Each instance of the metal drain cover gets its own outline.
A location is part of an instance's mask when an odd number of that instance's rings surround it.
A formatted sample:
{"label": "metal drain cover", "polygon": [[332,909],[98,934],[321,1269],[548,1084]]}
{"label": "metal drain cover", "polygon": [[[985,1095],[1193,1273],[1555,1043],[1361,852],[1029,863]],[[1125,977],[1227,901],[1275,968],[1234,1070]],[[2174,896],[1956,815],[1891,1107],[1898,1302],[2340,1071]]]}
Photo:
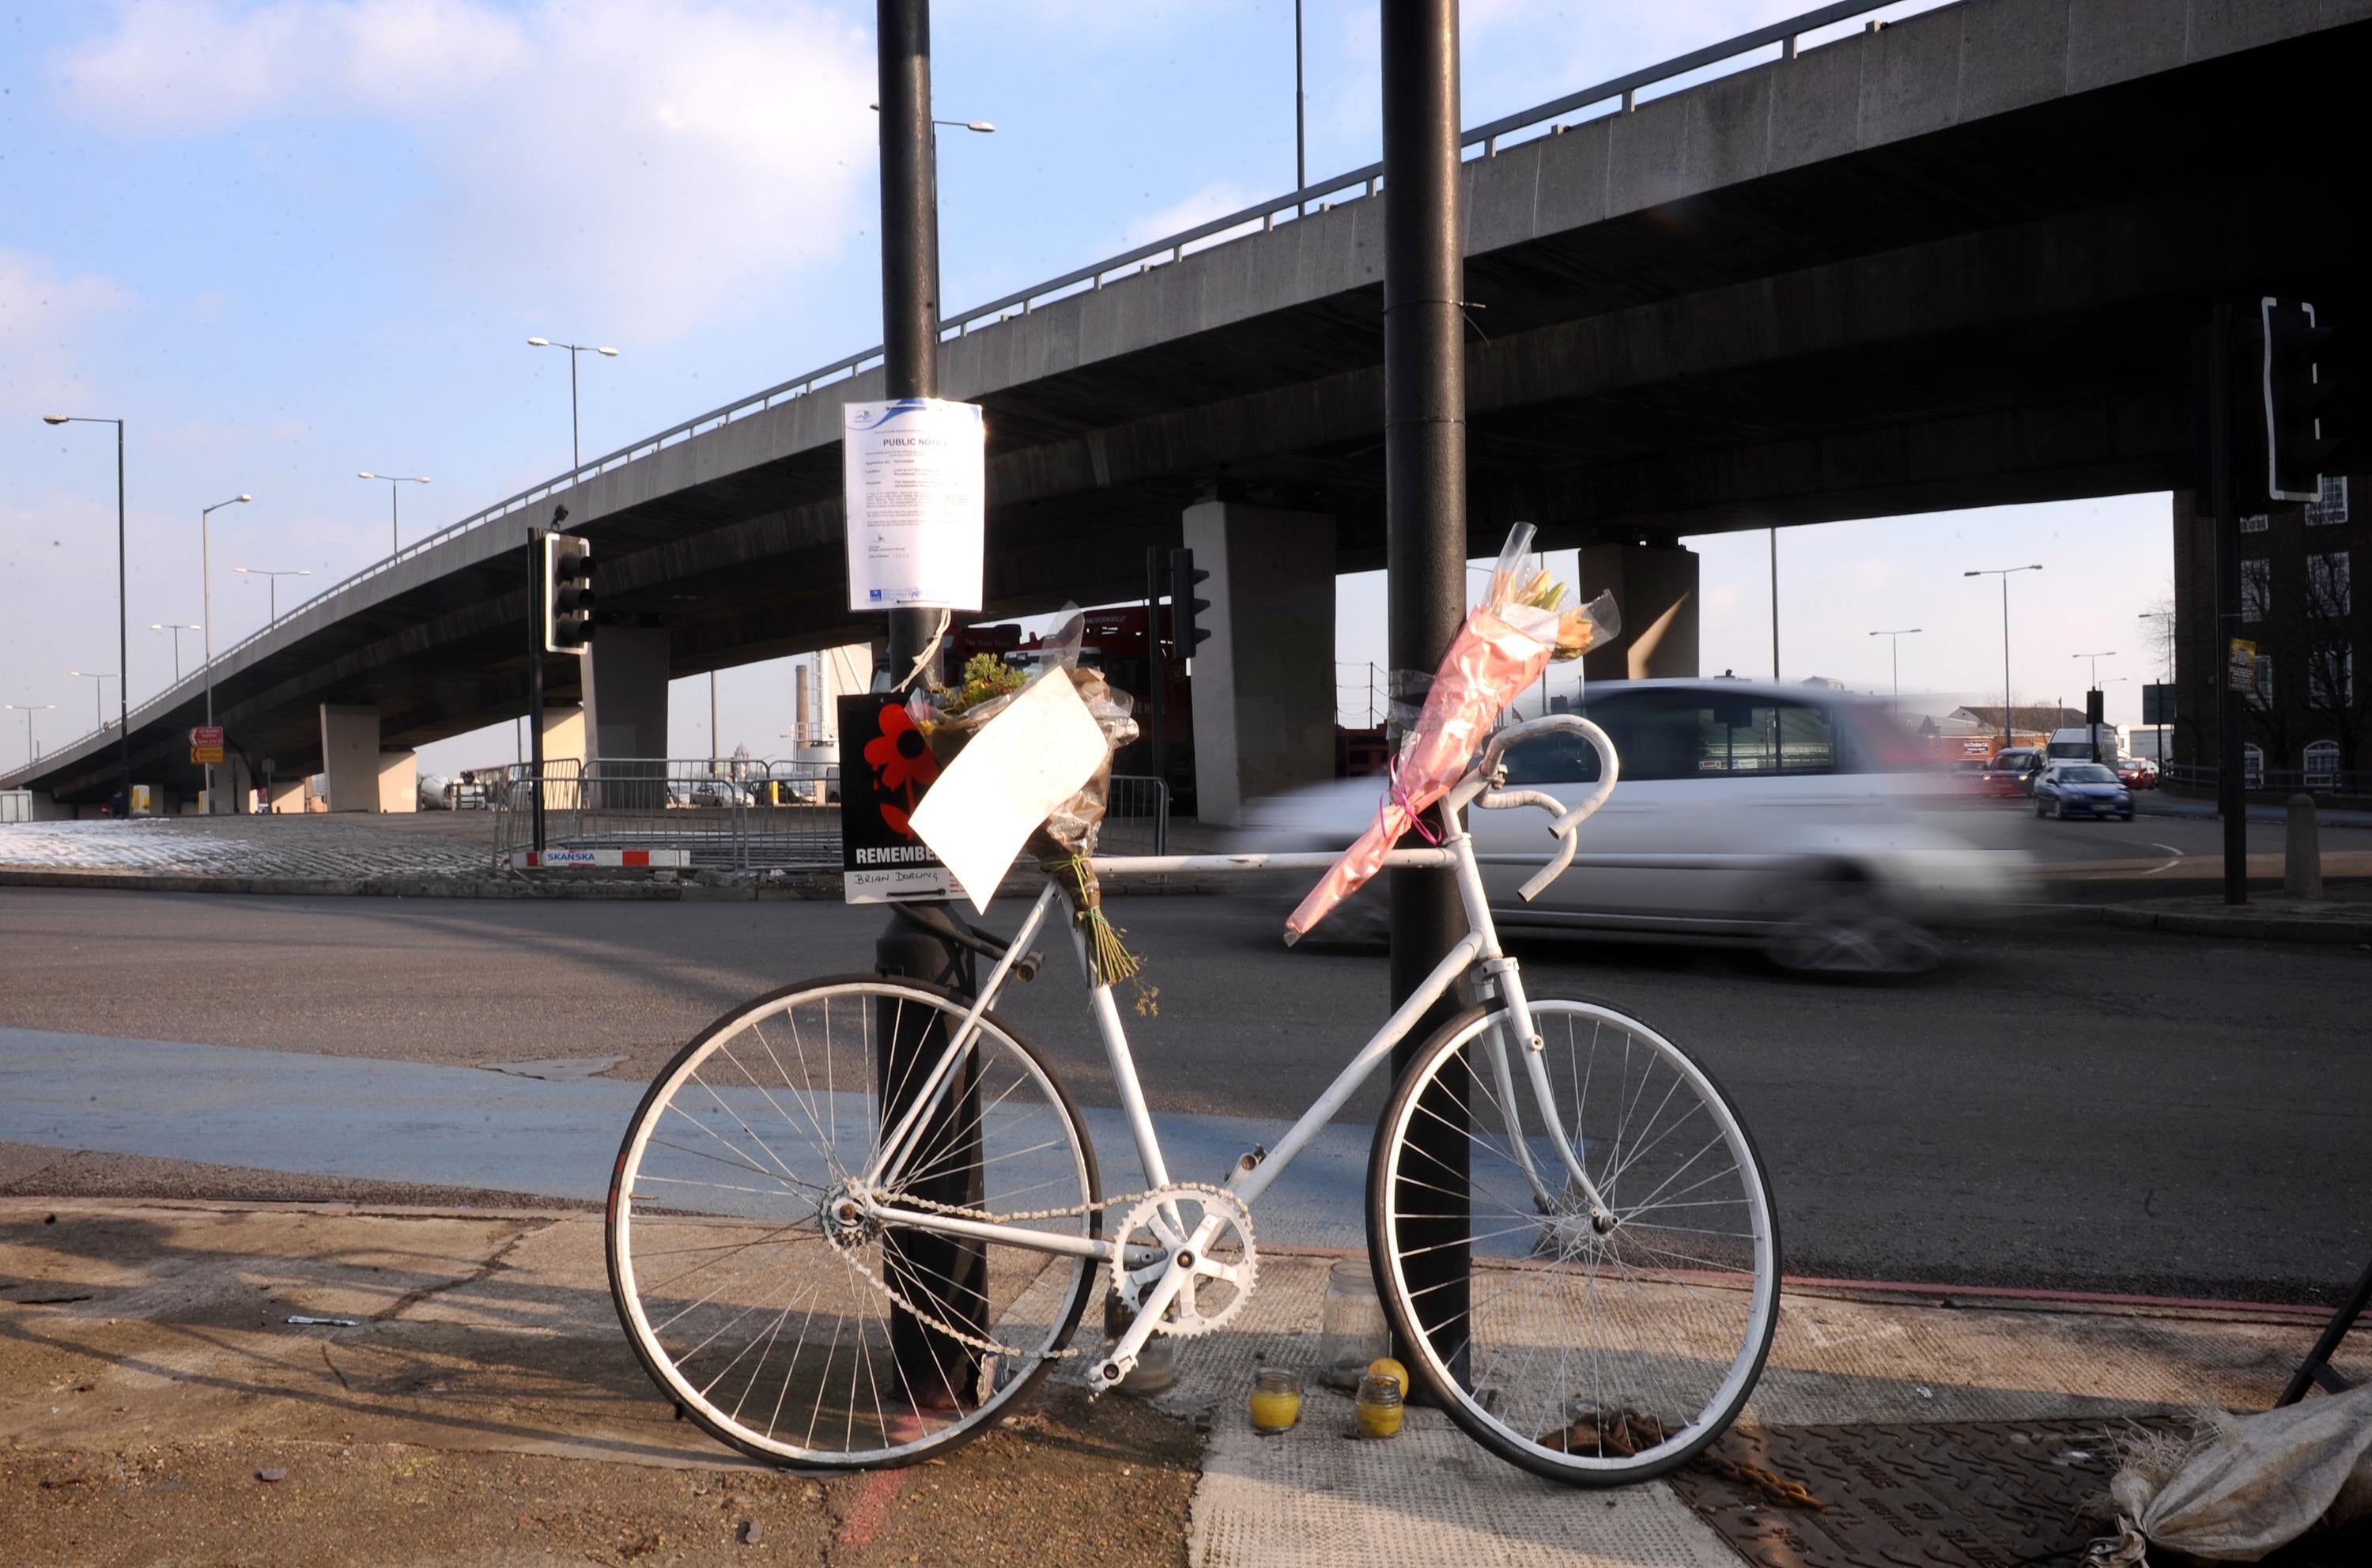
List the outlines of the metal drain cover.
{"label": "metal drain cover", "polygon": [[[2089,1538],[2107,1532],[2112,1518],[2106,1490],[2116,1463],[2113,1437],[2136,1426],[2175,1431],[2179,1422],[2115,1420],[1789,1427],[1730,1431],[1711,1452],[1671,1476],[1682,1498],[1750,1562],[1764,1568],[2005,1568],[2029,1562],[2073,1563]],[[1825,1510],[1785,1506],[1742,1472],[1747,1468],[1803,1485]]]}

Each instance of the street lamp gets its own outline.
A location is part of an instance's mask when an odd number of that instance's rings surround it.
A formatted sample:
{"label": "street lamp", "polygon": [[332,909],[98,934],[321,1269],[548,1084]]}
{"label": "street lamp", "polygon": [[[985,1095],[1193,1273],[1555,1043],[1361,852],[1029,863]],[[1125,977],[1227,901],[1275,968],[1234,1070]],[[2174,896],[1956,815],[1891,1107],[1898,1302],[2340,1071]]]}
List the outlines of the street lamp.
{"label": "street lamp", "polygon": [[56,705],[52,703],[40,704],[0,703],[0,708],[25,711],[26,716],[28,741],[29,763],[38,760],[38,749],[34,737],[34,714],[41,711],[52,711]]}
{"label": "street lamp", "polygon": [[538,337],[531,337],[527,340],[530,347],[558,347],[568,351],[570,357],[572,419],[572,483],[576,469],[581,468],[581,452],[578,443],[578,409],[576,364],[577,356],[585,352],[593,352],[604,357],[618,357],[619,351],[613,347],[574,344]]}
{"label": "street lamp", "polygon": [[1899,640],[1901,635],[1920,633],[1924,629],[1913,628],[1909,629],[1872,631],[1869,635],[1873,636],[1885,635],[1889,637],[1892,656],[1894,706],[1899,717]]}
{"label": "street lamp", "polygon": [[153,631],[169,632],[172,635],[175,665],[174,685],[178,686],[181,678],[178,640],[179,633],[183,630],[203,630],[202,626],[196,623],[182,624],[179,623],[151,623],[149,629]]}
{"label": "street lamp", "polygon": [[276,570],[260,569],[240,565],[234,568],[235,573],[266,577],[269,589],[270,622],[276,623],[276,579],[283,575],[311,575],[309,569]]}
{"label": "street lamp", "polygon": [[391,554],[400,552],[400,528],[397,499],[401,482],[417,482],[424,485],[430,482],[428,476],[401,476],[363,470],[358,473],[358,478],[367,481],[385,481],[390,483]]}
{"label": "street lamp", "polygon": [[[106,727],[103,714],[103,703],[101,700],[104,680],[111,679],[120,679],[119,672],[86,672],[75,669],[68,672],[75,677],[94,679],[95,715],[95,724],[101,732]],[[119,690],[120,696],[122,688],[120,683]]]}
{"label": "street lamp", "polygon": [[2116,656],[2116,651],[2110,650],[2094,653],[2077,653],[2071,656],[2073,658],[2089,660],[2090,686],[2096,690],[2099,685],[2097,670],[2098,658]]}
{"label": "street lamp", "polygon": [[[72,423],[99,423],[114,424],[117,432],[119,528],[119,664],[128,668],[128,607],[124,482],[124,422],[120,419],[48,414],[41,416],[45,424],[55,426]],[[129,812],[132,789],[128,724],[128,697],[119,683],[121,784],[125,812]]]}
{"label": "street lamp", "polygon": [[2001,578],[2004,630],[2004,665],[2005,696],[2003,749],[2007,750],[2013,743],[2014,715],[2011,703],[2008,603],[2007,595],[2008,577],[2019,572],[2042,570],[2041,563],[1999,569],[1965,570],[1964,578],[1993,575]]}
{"label": "street lamp", "polygon": [[[241,493],[224,502],[202,508],[202,612],[205,615],[203,646],[205,658],[205,721],[208,727],[214,726],[214,673],[212,666],[211,628],[214,622],[210,602],[210,512],[231,505],[250,503],[251,494]],[[208,809],[211,814],[217,796],[215,790],[214,764],[204,764],[204,784]]]}

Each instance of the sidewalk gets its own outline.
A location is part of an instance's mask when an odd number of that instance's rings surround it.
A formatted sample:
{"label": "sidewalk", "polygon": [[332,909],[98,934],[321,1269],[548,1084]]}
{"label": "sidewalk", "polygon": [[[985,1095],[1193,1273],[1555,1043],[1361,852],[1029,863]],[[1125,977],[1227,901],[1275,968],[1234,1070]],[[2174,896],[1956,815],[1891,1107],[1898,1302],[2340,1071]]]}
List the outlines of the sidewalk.
{"label": "sidewalk", "polygon": [[[2358,883],[2327,887],[2322,900],[2306,900],[2289,898],[2275,889],[2253,889],[2246,904],[2229,905],[2217,893],[2108,903],[2049,906],[2052,919],[2193,935],[2372,947],[2372,885]],[[2252,862],[2274,857],[2251,856]]]}
{"label": "sidewalk", "polygon": [[[2213,819],[2220,815],[2215,802],[2171,795],[2157,790],[2135,793],[2136,810],[2143,815]],[[2325,828],[2372,829],[2372,812],[2322,808],[2318,811],[2319,824]],[[2252,821],[2281,823],[2286,821],[2286,807],[2269,804],[2250,804],[2246,807],[2246,816]]]}
{"label": "sidewalk", "polygon": [[[2058,1302],[1795,1283],[1750,1416],[1723,1449],[1805,1484],[1825,1510],[1786,1511],[1704,1469],[1611,1493],[1570,1492],[1500,1464],[1429,1411],[1390,1444],[1348,1440],[1348,1403],[1313,1389],[1300,1428],[1276,1439],[1250,1433],[1242,1399],[1254,1363],[1311,1363],[1330,1254],[1263,1253],[1260,1291],[1235,1328],[1180,1347],[1180,1381],[1152,1401],[1086,1400],[1067,1377],[977,1444],[910,1470],[818,1479],[757,1469],[675,1421],[630,1354],[609,1304],[598,1215],[581,1213],[9,1198],[0,1202],[0,1524],[23,1562],[840,1562],[1687,1564],[2009,1563],[2080,1543],[2092,1530],[2119,1431],[2209,1401],[2246,1410],[2268,1405],[2315,1331],[2308,1314],[2231,1307]],[[2372,1340],[2344,1348],[2343,1372],[2372,1374]],[[352,1318],[354,1327],[291,1326],[289,1315]]]}

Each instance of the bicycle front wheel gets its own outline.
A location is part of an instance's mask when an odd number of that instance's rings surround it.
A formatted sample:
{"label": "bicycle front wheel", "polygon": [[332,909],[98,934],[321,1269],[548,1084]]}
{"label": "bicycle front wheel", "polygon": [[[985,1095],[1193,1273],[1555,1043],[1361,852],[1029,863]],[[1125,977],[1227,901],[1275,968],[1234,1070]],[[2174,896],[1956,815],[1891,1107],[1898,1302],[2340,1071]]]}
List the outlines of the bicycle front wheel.
{"label": "bicycle front wheel", "polygon": [[[717,1019],[659,1074],[629,1127],[613,1173],[605,1231],[612,1295],[637,1357],[683,1413],[725,1443],[775,1464],[835,1469],[908,1464],[976,1435],[1040,1381],[1074,1330],[1099,1276],[1096,1262],[1001,1239],[971,1239],[871,1220],[878,1205],[1006,1223],[1073,1242],[1099,1234],[1099,1175],[1077,1108],[1034,1046],[990,1012],[962,1056],[948,1062],[948,1047],[969,1007],[960,996],[918,981],[862,976],[814,981],[764,996]],[[868,1191],[864,1173],[919,1098],[903,1167]],[[947,1092],[925,1097],[925,1086],[944,1061]]]}
{"label": "bicycle front wheel", "polygon": [[[1680,1465],[1712,1442],[1742,1408],[1762,1366],[1775,1325],[1779,1279],[1776,1218],[1753,1142],[1707,1073],[1648,1026],[1595,1002],[1536,999],[1531,1005],[1549,1085],[1544,1105],[1504,1007],[1474,1008],[1438,1030],[1402,1075],[1379,1123],[1369,1173],[1368,1218],[1377,1283],[1396,1332],[1416,1357],[1412,1373],[1462,1428],[1494,1452],[1534,1472],[1576,1485],[1606,1485],[1649,1478]],[[1562,1137],[1606,1205],[1594,1211],[1559,1151]]]}

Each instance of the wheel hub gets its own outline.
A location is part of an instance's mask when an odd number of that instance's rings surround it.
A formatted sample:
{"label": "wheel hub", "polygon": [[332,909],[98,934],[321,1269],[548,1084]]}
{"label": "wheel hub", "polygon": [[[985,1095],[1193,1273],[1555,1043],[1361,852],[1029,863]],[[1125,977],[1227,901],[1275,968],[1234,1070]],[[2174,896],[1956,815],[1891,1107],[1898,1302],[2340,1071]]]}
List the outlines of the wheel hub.
{"label": "wheel hub", "polygon": [[819,1208],[819,1225],[825,1237],[838,1247],[852,1248],[870,1242],[880,1235],[881,1227],[866,1202],[852,1190],[843,1187],[825,1196]]}

